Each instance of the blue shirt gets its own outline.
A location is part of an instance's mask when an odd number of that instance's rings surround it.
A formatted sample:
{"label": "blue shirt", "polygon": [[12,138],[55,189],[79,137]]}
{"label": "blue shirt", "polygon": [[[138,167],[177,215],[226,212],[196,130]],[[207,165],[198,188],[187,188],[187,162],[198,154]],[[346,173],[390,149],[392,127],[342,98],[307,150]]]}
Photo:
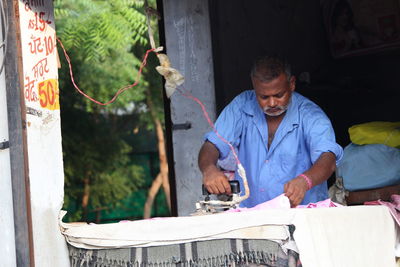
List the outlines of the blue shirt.
{"label": "blue shirt", "polygon": [[[245,207],[252,207],[258,204],[272,199],[283,193],[284,184],[310,168],[323,152],[333,152],[336,156],[336,163],[341,159],[344,150],[335,142],[335,135],[330,121],[323,111],[314,103],[296,92],[293,93],[287,111],[276,132],[269,149],[268,146],[268,127],[264,112],[259,105],[253,89],[240,94],[222,111],[215,124],[218,133],[233,145],[237,151],[239,159],[246,171],[250,192],[249,198],[240,204]],[[306,204],[323,200],[328,198],[327,185],[325,182],[315,186],[307,192],[301,204]],[[224,142],[212,131],[206,134],[205,138],[216,146],[220,153],[220,159],[225,159],[231,151],[228,145]],[[241,182],[241,189],[244,194],[243,182]],[[236,173],[236,179],[241,180],[240,176]]]}

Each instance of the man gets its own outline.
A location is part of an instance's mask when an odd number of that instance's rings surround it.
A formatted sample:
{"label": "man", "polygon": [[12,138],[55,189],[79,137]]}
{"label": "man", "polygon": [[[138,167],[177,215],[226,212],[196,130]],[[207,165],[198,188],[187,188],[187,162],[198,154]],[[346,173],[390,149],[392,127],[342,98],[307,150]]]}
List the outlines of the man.
{"label": "man", "polygon": [[[265,57],[256,61],[251,72],[251,78],[254,90],[245,91],[236,97],[221,113],[216,123],[216,128],[219,134],[232,144],[238,152],[238,156],[246,172],[250,190],[250,197],[241,203],[241,206],[251,207],[274,198],[283,193],[289,198],[292,207],[322,200],[328,198],[326,181],[334,171],[336,163],[342,157],[343,149],[336,143],[333,129],[330,121],[324,113],[317,105],[306,98],[295,92],[295,77],[291,75],[290,65],[278,57]],[[199,167],[203,175],[203,183],[209,192],[215,194],[230,194],[231,190],[225,174],[216,166],[218,159],[225,159],[230,153],[229,145],[220,139],[213,131],[206,135],[206,140],[199,153]]]}

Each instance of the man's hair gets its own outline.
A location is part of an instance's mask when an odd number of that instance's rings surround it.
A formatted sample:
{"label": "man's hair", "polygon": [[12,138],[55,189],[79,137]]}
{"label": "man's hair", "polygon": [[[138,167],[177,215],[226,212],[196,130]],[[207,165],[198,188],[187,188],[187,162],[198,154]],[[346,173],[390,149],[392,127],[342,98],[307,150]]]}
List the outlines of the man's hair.
{"label": "man's hair", "polygon": [[259,80],[263,82],[269,82],[273,80],[279,76],[283,73],[286,73],[287,78],[289,82],[292,75],[291,74],[291,66],[287,61],[280,57],[275,55],[273,56],[265,56],[258,59],[254,62],[251,72],[251,77]]}

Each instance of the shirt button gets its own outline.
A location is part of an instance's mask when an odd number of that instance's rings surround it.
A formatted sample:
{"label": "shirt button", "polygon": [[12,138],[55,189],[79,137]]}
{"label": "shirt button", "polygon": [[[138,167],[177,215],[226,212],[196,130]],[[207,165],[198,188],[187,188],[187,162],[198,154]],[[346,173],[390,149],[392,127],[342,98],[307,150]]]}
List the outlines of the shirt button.
{"label": "shirt button", "polygon": [[264,188],[260,188],[259,190],[260,192],[264,192],[266,190]]}
{"label": "shirt button", "polygon": [[269,161],[270,160],[265,160],[265,163],[268,163]]}

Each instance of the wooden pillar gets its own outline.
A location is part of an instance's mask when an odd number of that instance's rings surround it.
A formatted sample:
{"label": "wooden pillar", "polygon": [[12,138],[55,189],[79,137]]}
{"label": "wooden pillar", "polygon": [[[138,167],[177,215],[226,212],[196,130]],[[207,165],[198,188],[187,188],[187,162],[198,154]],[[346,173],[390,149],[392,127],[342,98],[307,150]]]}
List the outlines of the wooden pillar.
{"label": "wooden pillar", "polygon": [[[0,253],[1,265],[3,266],[16,267],[16,262],[15,236],[14,223],[13,202],[12,195],[11,172],[10,159],[8,126],[6,88],[3,60],[5,57],[6,46],[2,46],[0,49],[0,186],[0,222],[2,229],[0,232],[0,246],[1,248]],[[5,12],[5,3],[0,2],[0,7],[1,11],[0,18],[0,43],[7,40],[5,35],[8,23],[7,18],[4,14]]]}
{"label": "wooden pillar", "polygon": [[26,133],[26,122],[25,104],[23,95],[22,66],[22,57],[20,37],[18,6],[18,0],[7,1],[6,9],[8,16],[9,29],[7,35],[7,51],[5,61],[5,68],[7,101],[8,123],[9,134],[11,173],[14,216],[15,239],[17,266],[21,267],[30,266],[34,266],[34,261],[32,229],[32,223],[29,188],[29,173],[27,160]]}
{"label": "wooden pillar", "polygon": [[[212,51],[208,5],[208,1],[200,0],[163,0],[163,18],[167,53],[171,60],[172,66],[180,71],[185,77],[184,90],[188,91],[203,102],[212,120],[215,120],[215,104],[214,81]],[[177,209],[179,216],[188,215],[195,211],[195,202],[199,200],[201,196],[202,177],[197,164],[198,153],[203,141],[204,134],[211,129],[203,115],[201,108],[197,103],[176,92],[171,98],[170,107],[172,126],[172,136],[174,165],[170,166],[171,172],[175,174]]]}

